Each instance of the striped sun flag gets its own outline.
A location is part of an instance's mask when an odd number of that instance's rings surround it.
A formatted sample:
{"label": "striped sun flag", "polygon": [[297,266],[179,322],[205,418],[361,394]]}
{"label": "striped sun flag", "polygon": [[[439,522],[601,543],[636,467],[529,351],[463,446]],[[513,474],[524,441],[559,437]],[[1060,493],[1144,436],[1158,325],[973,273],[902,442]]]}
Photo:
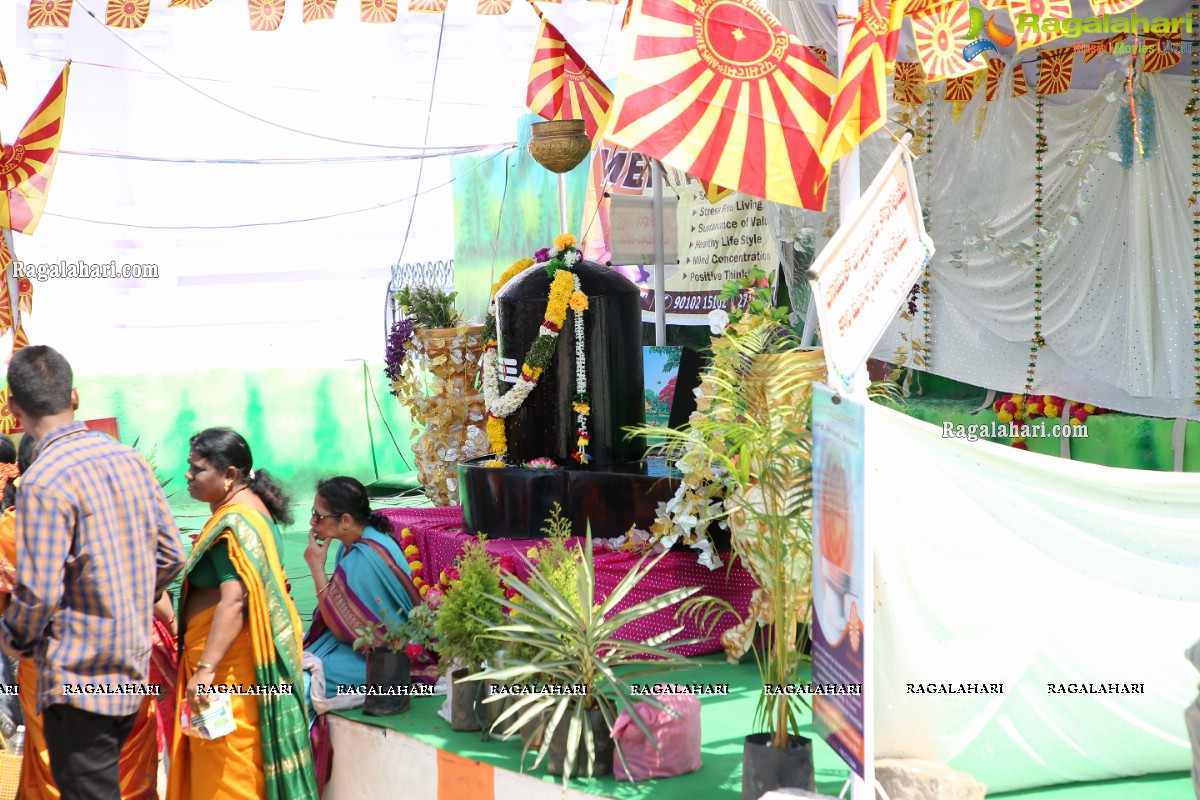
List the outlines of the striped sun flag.
{"label": "striped sun flag", "polygon": [[106,9],[106,25],[124,29],[136,29],[142,27],[145,23],[149,12],[150,0],[109,0]]}
{"label": "striped sun flag", "polygon": [[68,25],[73,5],[73,0],[30,0],[27,22],[28,28],[45,27],[67,27]]}
{"label": "striped sun flag", "polygon": [[337,0],[304,0],[302,11],[302,19],[305,24],[321,20],[332,19],[335,13]]}
{"label": "striped sun flag", "polygon": [[549,121],[575,119],[584,121],[587,134],[595,142],[603,129],[613,100],[613,94],[554,26],[534,7],[541,20],[538,40],[530,70],[527,94],[527,106],[532,112]]}
{"label": "striped sun flag", "polygon": [[63,126],[70,66],[68,62],[44,99],[27,122],[13,145],[4,147],[0,160],[0,227],[31,235],[36,228],[45,205],[56,160]]}
{"label": "striped sun flag", "polygon": [[1010,0],[1007,7],[1013,29],[1017,39],[1018,52],[1045,44],[1060,37],[1061,33],[1047,33],[1039,29],[1029,28],[1023,29],[1016,23],[1022,14],[1036,14],[1042,22],[1051,18],[1061,21],[1070,18],[1072,14],[1071,0]]}
{"label": "striped sun flag", "polygon": [[900,30],[908,4],[906,0],[865,0],[853,28],[844,67],[829,116],[829,124],[820,148],[820,160],[827,170],[840,158],[851,151],[864,139],[883,125],[887,109],[886,74],[896,58]]}
{"label": "striped sun flag", "polygon": [[817,153],[829,111],[829,98],[838,84],[826,67],[764,8],[751,0],[638,0],[629,26],[635,40],[633,53],[620,78],[608,138],[704,181],[764,199],[814,210],[824,210],[828,174]]}
{"label": "striped sun flag", "polygon": [[964,59],[963,50],[970,27],[969,8],[967,0],[958,0],[952,3],[941,6],[911,19],[913,39],[928,82],[961,77],[987,67],[982,59],[970,62]]}

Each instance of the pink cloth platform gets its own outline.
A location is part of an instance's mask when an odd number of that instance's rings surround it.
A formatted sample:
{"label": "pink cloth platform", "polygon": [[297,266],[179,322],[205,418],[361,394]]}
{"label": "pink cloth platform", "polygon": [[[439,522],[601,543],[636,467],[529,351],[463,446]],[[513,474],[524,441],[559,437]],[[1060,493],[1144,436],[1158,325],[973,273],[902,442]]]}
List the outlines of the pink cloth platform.
{"label": "pink cloth platform", "polygon": [[[622,609],[680,587],[701,586],[701,593],[725,598],[743,617],[747,611],[755,584],[749,573],[737,562],[728,570],[724,566],[713,571],[701,565],[693,552],[670,552],[617,608]],[[461,506],[438,508],[379,509],[393,524],[397,539],[406,527],[415,537],[427,580],[436,581],[443,570],[452,566],[462,549],[473,537],[465,532]],[[597,590],[595,599],[600,602],[638,562],[639,555],[597,547],[594,556]],[[632,641],[640,641],[678,626],[674,605],[624,626],[619,632],[619,637]],[[539,544],[539,539],[487,539],[487,550],[496,558],[509,551],[516,558],[518,578],[525,579],[529,568],[524,557],[529,548]],[[721,652],[720,635],[736,621],[726,618],[710,638],[698,643],[671,649],[689,657]],[[700,626],[691,619],[682,621],[684,628],[678,639],[702,638]]]}

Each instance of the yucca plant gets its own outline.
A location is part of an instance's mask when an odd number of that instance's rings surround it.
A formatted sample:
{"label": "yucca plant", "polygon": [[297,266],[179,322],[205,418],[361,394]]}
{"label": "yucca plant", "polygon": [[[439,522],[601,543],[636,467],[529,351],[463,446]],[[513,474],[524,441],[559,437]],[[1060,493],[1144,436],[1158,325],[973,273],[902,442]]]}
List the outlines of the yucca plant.
{"label": "yucca plant", "polygon": [[[546,683],[566,687],[586,687],[582,695],[527,694],[508,698],[508,706],[492,725],[506,737],[521,731],[526,725],[544,720],[541,741],[532,767],[537,768],[547,756],[559,727],[567,725],[562,770],[564,785],[577,770],[577,755],[582,747],[586,755],[583,775],[596,775],[596,735],[607,736],[620,712],[629,709],[632,719],[650,740],[653,736],[633,707],[638,701],[664,708],[654,697],[634,696],[631,685],[644,677],[690,666],[686,658],[663,647],[683,630],[681,626],[636,643],[616,638],[620,627],[694,596],[701,587],[677,588],[617,612],[616,608],[666,554],[646,554],[601,603],[594,603],[595,577],[591,530],[589,524],[574,586],[565,592],[533,564],[527,583],[509,574],[504,578],[515,594],[511,599],[497,598],[506,608],[506,622],[485,635],[523,654],[523,660],[491,668],[471,677],[508,685]],[[484,702],[501,702],[507,698],[496,694]],[[594,712],[598,712],[605,729],[599,729]],[[672,642],[674,646],[692,644],[696,640]]]}

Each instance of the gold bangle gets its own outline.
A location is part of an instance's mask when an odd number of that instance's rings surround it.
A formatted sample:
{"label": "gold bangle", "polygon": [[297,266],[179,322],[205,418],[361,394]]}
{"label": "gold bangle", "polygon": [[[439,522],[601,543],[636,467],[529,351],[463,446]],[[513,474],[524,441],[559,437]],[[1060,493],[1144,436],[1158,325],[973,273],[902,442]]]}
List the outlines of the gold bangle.
{"label": "gold bangle", "polygon": [[215,673],[216,669],[214,665],[204,661],[197,661],[197,669],[207,669]]}

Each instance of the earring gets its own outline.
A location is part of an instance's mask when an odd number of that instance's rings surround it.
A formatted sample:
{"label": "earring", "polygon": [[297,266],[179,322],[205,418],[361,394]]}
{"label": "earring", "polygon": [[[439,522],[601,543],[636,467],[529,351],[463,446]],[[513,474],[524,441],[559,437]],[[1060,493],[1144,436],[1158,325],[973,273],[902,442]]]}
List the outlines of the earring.
{"label": "earring", "polygon": [[224,490],[227,494],[229,492],[232,485],[232,481],[228,479],[224,481]]}

